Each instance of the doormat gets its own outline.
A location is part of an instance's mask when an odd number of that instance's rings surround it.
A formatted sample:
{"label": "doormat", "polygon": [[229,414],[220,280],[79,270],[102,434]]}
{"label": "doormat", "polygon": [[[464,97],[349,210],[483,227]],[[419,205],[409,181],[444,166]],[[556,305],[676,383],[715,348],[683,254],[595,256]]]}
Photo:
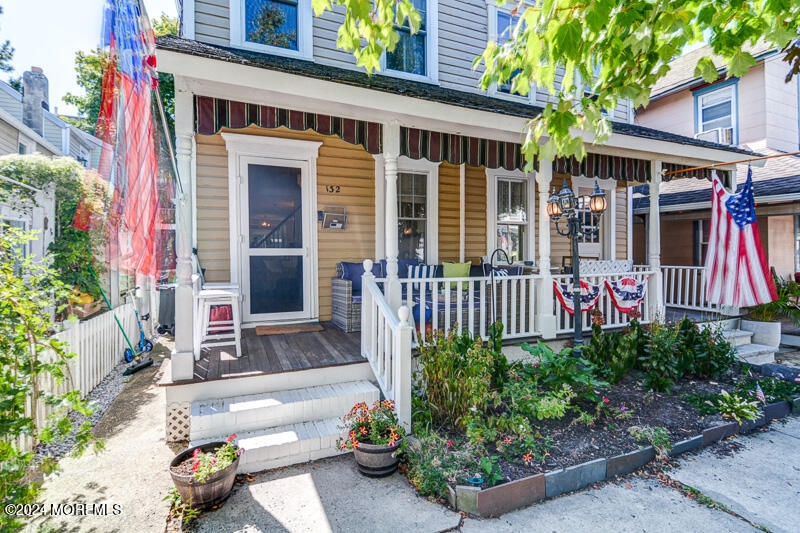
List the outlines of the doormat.
{"label": "doormat", "polygon": [[324,331],[324,327],[318,323],[308,323],[304,324],[298,324],[274,326],[256,326],[256,334],[260,336],[268,335],[289,334]]}

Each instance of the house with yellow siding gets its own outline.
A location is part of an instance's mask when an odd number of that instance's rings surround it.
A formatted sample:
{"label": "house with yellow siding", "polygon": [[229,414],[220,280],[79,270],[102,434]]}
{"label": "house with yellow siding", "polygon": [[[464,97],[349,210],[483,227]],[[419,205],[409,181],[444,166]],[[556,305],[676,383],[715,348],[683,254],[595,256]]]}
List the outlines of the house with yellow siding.
{"label": "house with yellow siding", "polygon": [[[184,192],[178,203],[176,318],[176,345],[162,383],[167,394],[167,437],[201,442],[235,431],[248,452],[241,468],[249,472],[335,454],[335,420],[357,400],[394,399],[401,420],[410,421],[410,384],[415,348],[431,330],[467,329],[486,338],[491,321],[503,321],[508,344],[538,338],[553,341],[571,331],[573,322],[554,296],[554,283],[569,283],[572,250],[547,213],[548,199],[566,185],[584,200],[597,190],[605,194],[606,210],[599,216],[581,199],[578,208],[587,235],[578,242],[579,259],[598,268],[584,278],[595,285],[628,276],[649,287],[642,308],[645,321],[663,311],[658,243],[650,246],[647,264],[633,266],[630,186],[660,182],[664,170],[722,163],[722,173],[749,151],[634,125],[630,101],[608,111],[614,132],[604,145],[589,144],[586,159],[538,160],[527,166],[520,149],[522,129],[554,96],[536,88],[523,97],[500,87],[480,91],[471,61],[490,39],[500,39],[511,14],[487,0],[419,0],[414,3],[424,14],[423,31],[413,37],[401,27],[401,47],[384,57],[381,71],[369,76],[336,46],[336,31],[344,16],[339,10],[313,18],[309,0],[183,0],[180,35],[157,39],[159,69],[175,75],[177,163]],[[271,38],[258,31],[258,12],[277,8],[286,21]],[[599,303],[610,327],[623,327],[627,322],[605,293]],[[657,195],[649,225],[658,236]],[[326,401],[305,410],[294,408],[319,396]]]}

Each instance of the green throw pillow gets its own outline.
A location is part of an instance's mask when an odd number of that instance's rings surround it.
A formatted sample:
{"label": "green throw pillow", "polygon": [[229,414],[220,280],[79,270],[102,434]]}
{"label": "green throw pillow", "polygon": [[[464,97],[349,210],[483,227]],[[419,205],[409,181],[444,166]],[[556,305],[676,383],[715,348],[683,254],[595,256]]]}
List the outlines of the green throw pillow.
{"label": "green throw pillow", "polygon": [[[444,278],[462,278],[469,277],[471,266],[471,261],[463,263],[453,263],[443,262],[443,274]],[[451,282],[450,286],[452,290],[458,288],[458,282]],[[462,282],[462,289],[467,289],[467,284]]]}

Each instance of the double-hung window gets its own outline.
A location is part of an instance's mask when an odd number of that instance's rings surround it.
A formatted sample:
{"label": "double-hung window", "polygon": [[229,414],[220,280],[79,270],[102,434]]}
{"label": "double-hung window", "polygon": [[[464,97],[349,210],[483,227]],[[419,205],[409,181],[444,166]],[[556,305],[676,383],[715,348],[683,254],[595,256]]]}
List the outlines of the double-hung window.
{"label": "double-hung window", "polygon": [[413,34],[408,24],[395,27],[400,35],[400,39],[393,51],[385,54],[383,65],[388,74],[405,78],[436,82],[438,78],[438,69],[437,65],[438,57],[437,49],[438,19],[436,15],[437,0],[410,0],[421,16],[421,22],[418,31]]}
{"label": "double-hung window", "polygon": [[507,178],[501,177],[497,179],[496,191],[497,195],[496,247],[504,250],[512,261],[524,261],[527,253],[528,215],[528,202],[527,183],[525,179]]}
{"label": "double-hung window", "polygon": [[715,136],[711,136],[707,139],[725,144],[736,144],[735,134],[736,130],[737,107],[736,100],[736,87],[735,82],[716,89],[708,88],[695,92],[696,134],[716,131],[720,132]]}
{"label": "double-hung window", "polygon": [[398,193],[398,259],[416,259],[424,263],[426,259],[427,227],[427,174],[399,172],[397,181]]}
{"label": "double-hung window", "polygon": [[231,45],[281,55],[311,59],[312,53],[312,27],[311,0],[230,0],[231,8]]}
{"label": "double-hung window", "polygon": [[[510,40],[515,27],[519,22],[520,17],[501,10],[497,10],[497,39],[498,45]],[[519,94],[517,93],[512,93],[512,80],[519,72],[519,70],[513,72],[509,78],[503,84],[498,84],[497,91],[502,93],[511,94]]]}

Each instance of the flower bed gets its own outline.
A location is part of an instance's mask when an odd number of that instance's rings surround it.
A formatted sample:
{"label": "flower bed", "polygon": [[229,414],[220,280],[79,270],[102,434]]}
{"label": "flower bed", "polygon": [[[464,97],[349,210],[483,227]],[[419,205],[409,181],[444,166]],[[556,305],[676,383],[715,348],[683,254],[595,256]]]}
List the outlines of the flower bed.
{"label": "flower bed", "polygon": [[[415,389],[413,426],[417,441],[409,444],[403,470],[422,495],[448,500],[463,511],[493,514],[531,503],[530,498],[556,495],[611,475],[629,472],[658,456],[667,457],[748,429],[764,420],[760,407],[766,402],[779,402],[766,414],[784,416],[791,400],[800,395],[800,385],[762,376],[754,377],[734,362],[732,348],[717,331],[701,329],[686,320],[678,324],[657,324],[645,329],[634,322],[626,333],[608,334],[595,327],[593,338],[584,349],[585,358],[576,358],[570,348],[558,353],[542,344],[524,347],[536,358],[534,363],[509,365],[500,351],[499,332],[488,346],[466,335],[430,338],[420,351],[420,372]],[[490,495],[502,486],[502,497]],[[508,491],[522,491],[526,496],[514,496]],[[479,511],[479,493],[485,502]]]}

